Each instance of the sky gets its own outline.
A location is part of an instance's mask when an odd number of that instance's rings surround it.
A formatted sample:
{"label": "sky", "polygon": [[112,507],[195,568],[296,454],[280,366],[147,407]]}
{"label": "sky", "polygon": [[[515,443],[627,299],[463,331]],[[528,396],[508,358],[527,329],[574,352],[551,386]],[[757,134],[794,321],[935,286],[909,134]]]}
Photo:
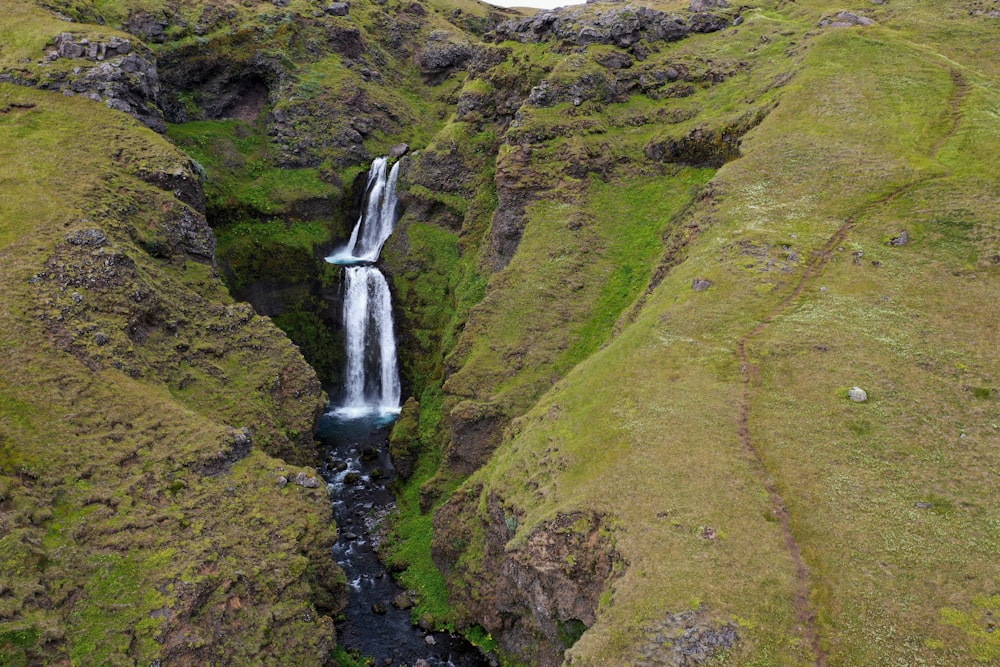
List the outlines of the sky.
{"label": "sky", "polygon": [[491,4],[502,7],[519,7],[552,8],[577,4],[583,4],[585,0],[484,0]]}

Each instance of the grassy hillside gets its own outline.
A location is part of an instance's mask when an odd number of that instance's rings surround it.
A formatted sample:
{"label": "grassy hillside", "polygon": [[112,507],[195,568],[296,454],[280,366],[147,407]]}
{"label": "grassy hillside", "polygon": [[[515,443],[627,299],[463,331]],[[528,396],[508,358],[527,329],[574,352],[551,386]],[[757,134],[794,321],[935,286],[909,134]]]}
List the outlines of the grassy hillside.
{"label": "grassy hillside", "polygon": [[[289,483],[307,458],[319,386],[285,336],[224,293],[212,259],[215,241],[197,210],[204,200],[230,287],[280,294],[278,320],[327,378],[337,375],[336,326],[327,315],[338,278],[316,255],[351,223],[358,179],[373,156],[409,142],[401,188],[406,211],[383,259],[393,283],[410,404],[392,442],[413,474],[400,488],[400,515],[385,555],[419,597],[414,615],[427,623],[463,628],[515,665],[963,665],[1000,663],[995,617],[1000,613],[1000,510],[995,500],[1000,404],[997,281],[1000,270],[1000,124],[1000,7],[977,1],[890,0],[850,7],[811,0],[767,0],[691,14],[684,0],[647,3],[700,29],[672,34],[673,18],[617,3],[589,3],[511,27],[512,13],[474,2],[352,3],[346,17],[312,3],[39,2],[0,2],[0,77],[0,119],[3,372],[0,382],[0,556],[0,643],[7,663],[207,662],[225,655],[251,663],[329,661],[339,577],[316,557],[330,542],[325,493]],[[70,57],[39,64],[68,25],[77,40],[133,39],[136,54],[159,66],[165,139],[112,110],[123,89],[63,96],[86,83]],[[129,79],[132,111],[151,127],[158,123]],[[203,170],[205,200],[191,164],[169,142],[177,143]]]}
{"label": "grassy hillside", "polygon": [[[531,551],[530,538],[556,516],[600,515],[625,566],[600,601],[595,623],[565,656],[569,664],[678,664],[679,626],[702,638],[733,623],[740,641],[716,656],[723,664],[990,664],[1000,659],[992,631],[997,610],[997,506],[992,497],[998,428],[996,297],[998,269],[997,172],[984,147],[996,145],[997,87],[995,21],[931,3],[899,2],[867,12],[879,22],[871,27],[816,29],[827,8],[811,2],[750,10],[722,44],[691,46],[743,54],[784,44],[759,66],[795,75],[777,94],[777,107],[743,141],[740,157],[720,169],[684,221],[697,230],[680,264],[668,269],[615,339],[573,369],[508,431],[494,458],[464,486],[480,497],[481,535],[457,563],[468,587],[480,588],[473,551],[489,548],[494,502],[517,519],[504,549],[509,560]],[[514,306],[500,313],[528,341],[537,337],[538,318],[516,319]],[[520,249],[496,282],[513,273],[536,223],[531,217]],[[865,404],[849,401],[846,390],[858,384],[869,393]],[[712,281],[705,292],[691,289],[697,278]],[[763,46],[747,49],[747,32]],[[893,245],[905,229],[910,242]]]}
{"label": "grassy hillside", "polygon": [[131,119],[94,102],[2,84],[0,97],[4,195],[0,204],[3,356],[0,366],[0,650],[3,664],[130,664],[163,660],[180,665],[219,659],[324,662],[334,640],[330,613],[338,608],[341,580],[328,552],[334,536],[325,492],[292,484],[281,488],[278,477],[313,471],[272,457],[280,454],[306,465],[313,459],[311,427],[322,398],[315,377],[282,333],[228,298],[210,261],[174,236],[182,219],[190,233],[212,237],[202,217],[171,193],[148,183],[159,176],[189,174],[186,157]]}

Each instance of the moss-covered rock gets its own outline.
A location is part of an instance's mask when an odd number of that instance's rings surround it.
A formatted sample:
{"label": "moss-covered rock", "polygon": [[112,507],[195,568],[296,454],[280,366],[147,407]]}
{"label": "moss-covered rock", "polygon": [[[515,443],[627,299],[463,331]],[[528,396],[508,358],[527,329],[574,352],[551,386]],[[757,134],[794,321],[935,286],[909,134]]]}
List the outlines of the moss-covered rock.
{"label": "moss-covered rock", "polygon": [[419,424],[420,405],[415,398],[409,397],[404,404],[398,420],[393,426],[389,441],[390,453],[392,460],[401,480],[405,481],[412,475],[417,459],[421,452],[421,444]]}

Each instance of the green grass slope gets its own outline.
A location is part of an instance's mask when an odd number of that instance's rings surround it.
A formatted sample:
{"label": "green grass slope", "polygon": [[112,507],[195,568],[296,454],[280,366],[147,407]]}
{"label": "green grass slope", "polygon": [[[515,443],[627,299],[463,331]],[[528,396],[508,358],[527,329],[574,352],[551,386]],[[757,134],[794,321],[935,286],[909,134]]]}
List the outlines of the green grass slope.
{"label": "green grass slope", "polygon": [[[478,496],[480,532],[457,562],[456,585],[484,591],[475,554],[489,548],[498,502],[509,519],[503,552],[511,563],[532,550],[531,540],[557,516],[600,515],[625,566],[600,599],[595,623],[565,655],[572,665],[679,664],[686,644],[671,629],[688,628],[696,639],[733,626],[739,638],[733,648],[702,653],[719,664],[790,665],[995,664],[1000,658],[994,630],[1000,580],[995,492],[1000,414],[997,312],[998,245],[997,98],[995,19],[935,3],[895,2],[871,11],[876,27],[819,29],[827,6],[803,2],[745,12],[743,31],[787,42],[772,58],[796,76],[781,89],[775,110],[742,142],[741,157],[721,168],[683,222],[697,230],[679,266],[669,265],[622,333],[577,365],[509,429],[493,459],[463,487]],[[519,252],[490,288],[517,272],[519,257],[529,257],[542,216],[530,218]],[[529,341],[541,319],[521,317],[523,305],[499,313]],[[868,402],[852,403],[846,391],[855,384],[868,390]],[[750,46],[732,32],[722,51]],[[562,308],[542,291],[534,307]],[[705,292],[691,289],[696,278],[713,282]],[[906,229],[910,243],[890,244]],[[484,305],[503,297],[488,290]]]}
{"label": "green grass slope", "polygon": [[[140,180],[189,173],[186,158],[149,130],[95,102],[3,84],[0,88],[0,155],[2,170],[0,276],[4,297],[0,312],[0,592],[0,663],[5,664],[203,664],[211,661],[322,664],[334,644],[330,613],[338,607],[341,579],[328,552],[334,536],[324,489],[279,484],[279,477],[314,472],[271,456],[282,454],[306,465],[313,459],[311,427],[322,398],[315,377],[282,333],[228,298],[210,262],[170,243],[179,216],[199,217],[172,194]],[[203,221],[188,230],[211,236]]]}

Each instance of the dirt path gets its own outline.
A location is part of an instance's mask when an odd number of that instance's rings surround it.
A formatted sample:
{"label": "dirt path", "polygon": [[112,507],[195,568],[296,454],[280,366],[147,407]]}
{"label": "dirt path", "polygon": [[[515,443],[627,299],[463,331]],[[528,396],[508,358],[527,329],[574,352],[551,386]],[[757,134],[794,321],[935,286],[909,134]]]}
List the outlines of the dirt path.
{"label": "dirt path", "polygon": [[[811,647],[816,667],[826,667],[827,655],[823,647],[815,609],[811,599],[810,573],[791,525],[790,514],[759,448],[754,442],[750,427],[751,408],[759,383],[759,368],[749,361],[746,345],[774,321],[797,305],[802,293],[827,266],[837,248],[842,245],[861,217],[873,210],[887,205],[900,196],[928,182],[950,176],[951,172],[947,171],[920,179],[901,187],[864,207],[849,217],[813,257],[792,291],[765,316],[754,328],[739,339],[737,349],[744,388],[738,419],[738,435],[745,451],[769,495],[772,515],[779,521],[786,546],[795,568],[796,586],[794,593],[795,617],[806,644]],[[959,72],[952,70],[953,89],[949,103],[950,130],[932,145],[929,155],[933,160],[945,144],[957,133],[961,119],[961,105],[969,91],[969,84]]]}

